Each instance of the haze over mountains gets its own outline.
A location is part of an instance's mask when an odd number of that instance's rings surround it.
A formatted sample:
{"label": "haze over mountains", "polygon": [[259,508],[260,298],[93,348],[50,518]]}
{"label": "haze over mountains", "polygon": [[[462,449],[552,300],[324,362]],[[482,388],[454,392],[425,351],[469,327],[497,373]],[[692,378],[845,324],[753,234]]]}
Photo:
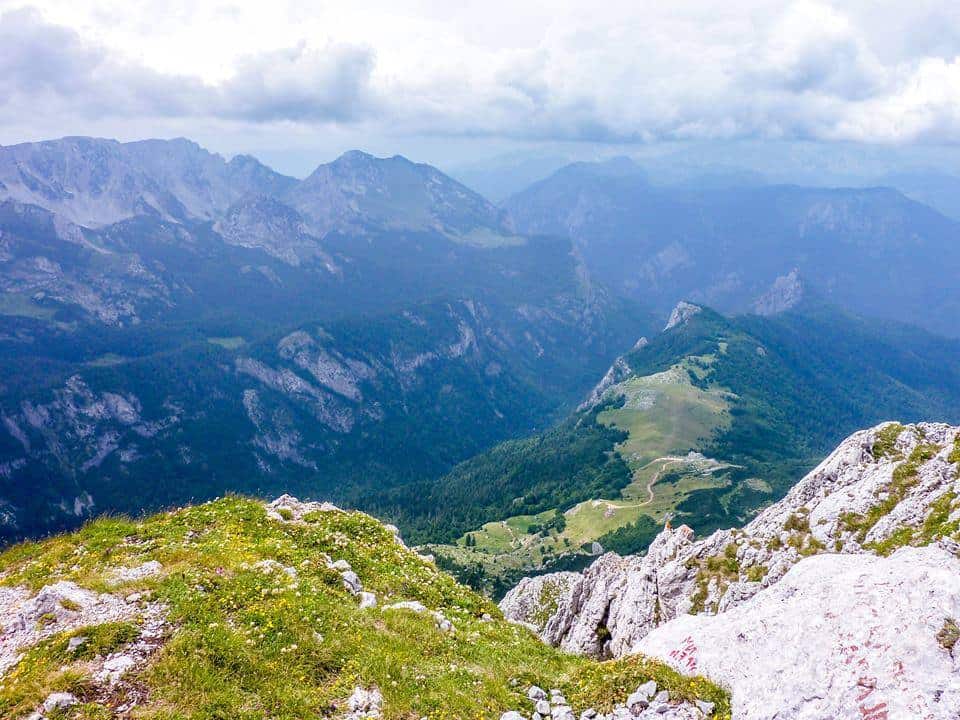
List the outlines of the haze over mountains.
{"label": "haze over mountains", "polygon": [[[352,151],[299,180],[278,174],[247,155],[225,160],[186,140],[123,143],[86,137],[0,148],[0,358],[4,373],[0,441],[0,489],[6,538],[45,532],[107,509],[133,512],[236,491],[269,494],[288,490],[380,510],[426,532],[425,539],[450,539],[443,507],[426,507],[418,488],[495,443],[548,428],[580,404],[615,359],[660,328],[682,298],[726,312],[817,314],[815,323],[796,321],[788,336],[767,341],[791,372],[803,373],[803,357],[778,355],[813,332],[821,340],[851,322],[845,312],[904,322],[957,337],[958,224],[890,189],[824,190],[785,186],[657,187],[630,161],[569,166],[497,206],[428,165]],[[901,404],[858,400],[854,411],[819,423],[805,463],[853,428],[894,407],[956,421],[954,371],[934,377],[928,367],[950,358],[956,346],[916,330],[861,324],[844,351],[865,352],[875,343],[884,350],[863,369],[907,386]],[[697,353],[668,345],[663,370]]]}
{"label": "haze over mountains", "polygon": [[300,489],[354,499],[366,488],[434,474],[495,441],[531,430],[585,391],[617,352],[651,324],[645,313],[594,285],[564,239],[519,239],[506,225],[499,209],[436,170],[398,158],[382,160],[352,152],[300,182],[277,175],[247,157],[227,162],[186,141],[132,143],[72,138],[0,150],[2,166],[3,414],[2,486],[7,534],[34,532],[110,508],[131,511],[228,492]]}
{"label": "haze over mountains", "polygon": [[643,169],[625,157],[602,163],[573,164],[504,201],[519,233],[570,236],[595,277],[617,291],[643,301],[664,313],[681,297],[726,311],[747,311],[761,305],[770,291],[798,278],[813,295],[857,313],[918,324],[940,334],[960,335],[956,278],[960,277],[960,224],[890,188],[834,189],[713,182],[708,178],[690,185],[666,186],[654,184]]}

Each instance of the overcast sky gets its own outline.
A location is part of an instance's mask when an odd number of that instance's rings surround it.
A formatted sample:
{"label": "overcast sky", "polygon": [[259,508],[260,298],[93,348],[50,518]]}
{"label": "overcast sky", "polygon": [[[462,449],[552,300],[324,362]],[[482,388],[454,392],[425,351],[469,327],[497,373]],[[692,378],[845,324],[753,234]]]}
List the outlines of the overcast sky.
{"label": "overcast sky", "polygon": [[960,3],[955,0],[797,0],[544,1],[354,0],[331,2],[222,2],[123,0],[0,0],[0,144],[73,134],[92,134],[128,139],[185,135],[225,154],[253,151],[294,174],[350,147],[458,162],[510,149],[558,145],[627,147],[688,140],[743,138],[839,140],[872,143],[957,143],[960,139]]}

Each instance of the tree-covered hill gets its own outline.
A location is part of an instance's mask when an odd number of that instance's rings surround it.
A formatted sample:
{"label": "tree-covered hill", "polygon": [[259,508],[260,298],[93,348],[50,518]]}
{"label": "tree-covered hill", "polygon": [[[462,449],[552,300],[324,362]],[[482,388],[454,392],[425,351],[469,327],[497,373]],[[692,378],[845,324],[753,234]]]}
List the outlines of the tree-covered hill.
{"label": "tree-covered hill", "polygon": [[[705,308],[624,356],[612,369],[596,403],[581,409],[549,431],[524,440],[507,442],[458,466],[438,482],[400,489],[384,503],[419,541],[443,544],[430,547],[466,577],[503,576],[493,582],[498,588],[530,569],[576,564],[594,550],[592,543],[623,552],[641,551],[667,518],[689,524],[699,532],[738,525],[781,495],[854,428],[891,419],[911,421],[926,417],[954,422],[960,417],[960,345],[917,329],[856,319],[833,308],[812,303],[774,317],[744,316],[726,318]],[[564,520],[544,526],[558,510]]]}

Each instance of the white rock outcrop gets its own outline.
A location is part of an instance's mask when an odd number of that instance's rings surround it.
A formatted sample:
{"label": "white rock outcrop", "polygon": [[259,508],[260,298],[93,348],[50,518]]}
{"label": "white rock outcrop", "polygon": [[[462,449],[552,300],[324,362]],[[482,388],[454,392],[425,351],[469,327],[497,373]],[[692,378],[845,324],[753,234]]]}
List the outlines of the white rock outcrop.
{"label": "white rock outcrop", "polygon": [[[532,720],[574,720],[578,717],[583,720],[703,720],[713,714],[714,704],[700,699],[691,702],[671,699],[669,690],[658,690],[657,683],[651,680],[640,685],[621,702],[616,703],[609,713],[601,713],[591,707],[578,713],[573,709],[559,689],[551,689],[549,697],[544,690],[536,686],[529,687],[526,694],[533,707]],[[499,720],[528,720],[527,716],[515,710],[502,713]]]}
{"label": "white rock outcrop", "polygon": [[903,548],[888,558],[833,554],[807,558],[793,567],[779,582],[720,615],[683,615],[651,631],[630,650],[661,659],[685,674],[704,675],[732,690],[733,716],[745,720],[770,720],[774,718],[852,720],[914,718],[952,720],[960,717],[960,647],[952,651],[938,641],[937,635],[948,619],[960,617],[960,561],[940,547]]}
{"label": "white rock outcrop", "polygon": [[[882,700],[892,708],[927,708],[924,713],[888,717],[957,718],[940,713],[947,686],[960,687],[957,663],[949,651],[931,640],[949,616],[957,620],[960,586],[960,464],[960,428],[930,422],[902,427],[887,423],[851,436],[779,501],[741,529],[718,531],[698,541],[689,527],[664,528],[643,556],[604,555],[582,573],[557,573],[524,580],[501,601],[501,609],[509,620],[534,627],[545,641],[569,651],[607,658],[641,651],[674,659],[673,650],[684,656],[684,637],[700,650],[700,636],[723,646],[724,658],[711,664],[698,663],[698,672],[733,687],[735,702],[760,702],[764,681],[776,686],[777,671],[788,693],[772,694],[767,716],[758,704],[734,713],[737,718],[844,718],[839,691],[849,678],[824,652],[845,642],[863,648],[880,636],[887,649],[873,660],[859,656],[850,663],[886,663],[893,652],[917,668],[896,680],[902,700]],[[849,620],[882,617],[890,630],[864,639],[854,632]],[[776,715],[776,703],[788,696],[798,703],[819,698],[821,703]],[[742,636],[772,638],[762,653],[743,646]],[[765,658],[792,642],[778,657],[792,657],[793,671]],[[886,720],[878,715],[848,715],[863,720]],[[680,648],[656,644],[666,636]],[[738,629],[738,624],[754,623],[753,630]]]}
{"label": "white rock outcrop", "polygon": [[684,324],[692,317],[703,310],[700,306],[684,301],[680,301],[673,309],[669,318],[663,330],[665,332]]}
{"label": "white rock outcrop", "polygon": [[129,620],[142,613],[139,605],[105,593],[97,593],[78,586],[74,582],[62,581],[44,587],[33,596],[25,587],[0,588],[0,616],[2,623],[0,630],[0,676],[20,661],[21,651],[48,637],[84,626]]}
{"label": "white rock outcrop", "polygon": [[347,720],[363,720],[381,718],[383,699],[382,695],[378,687],[365,688],[356,686],[347,701],[348,712],[342,719]]}
{"label": "white rock outcrop", "polygon": [[303,502],[288,494],[284,494],[266,505],[268,518],[280,521],[302,522],[305,515],[317,512],[344,512],[330,502]]}

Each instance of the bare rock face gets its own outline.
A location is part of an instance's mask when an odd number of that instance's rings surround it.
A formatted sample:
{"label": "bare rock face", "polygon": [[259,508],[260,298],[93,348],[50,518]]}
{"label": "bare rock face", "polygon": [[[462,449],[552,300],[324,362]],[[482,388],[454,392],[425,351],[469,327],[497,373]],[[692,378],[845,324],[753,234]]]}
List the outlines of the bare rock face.
{"label": "bare rock face", "polygon": [[798,269],[794,268],[789,274],[777,277],[768,290],[754,301],[752,308],[756,314],[767,316],[787,311],[800,303],[804,295],[804,287]]}
{"label": "bare rock face", "polygon": [[256,195],[243,198],[229,208],[214,228],[228,244],[242,247],[257,248],[294,267],[314,260],[330,273],[336,274],[341,271],[332,258],[323,248],[319,240],[308,233],[301,217],[294,209],[267,195]]}
{"label": "bare rock face", "polygon": [[703,310],[700,306],[684,301],[680,301],[673,309],[667,323],[664,328],[664,331],[668,331],[687,322],[692,317]]}
{"label": "bare rock face", "polygon": [[858,555],[825,555],[806,558],[791,569],[779,582],[718,616],[682,615],[647,634],[630,650],[661,659],[685,674],[705,675],[731,689],[734,717],[749,720],[780,718],[829,718],[841,720],[912,718],[951,720],[960,716],[960,652],[944,647],[937,639],[938,630],[949,620],[960,616],[960,561],[940,547],[904,548],[887,558]]}
{"label": "bare rock face", "polygon": [[695,574],[686,564],[698,546],[693,543],[693,532],[688,526],[675,529],[665,529],[652,543],[646,555],[622,557],[614,553],[606,553],[581,574],[566,572],[525,579],[502,600],[500,606],[506,618],[533,626],[546,642],[572,652],[602,657],[617,657],[626,653],[636,640],[645,635],[665,618],[673,617],[688,606],[687,597],[694,584]]}

